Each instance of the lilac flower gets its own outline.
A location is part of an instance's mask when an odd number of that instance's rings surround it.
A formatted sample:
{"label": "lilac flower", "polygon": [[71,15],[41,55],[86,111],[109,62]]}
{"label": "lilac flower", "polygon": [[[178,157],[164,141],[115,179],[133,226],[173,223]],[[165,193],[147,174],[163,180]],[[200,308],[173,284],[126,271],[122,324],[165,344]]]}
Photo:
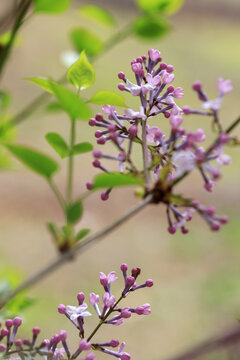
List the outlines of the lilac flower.
{"label": "lilac flower", "polygon": [[109,285],[114,282],[118,280],[117,276],[116,278],[116,273],[117,272],[113,271],[111,272],[107,275],[106,275],[102,272],[101,271],[99,275],[100,277],[100,281],[101,285],[105,286]]}
{"label": "lilac flower", "polygon": [[88,306],[85,304],[82,305],[77,307],[76,306],[72,306],[68,305],[67,307],[67,311],[71,314],[70,319],[73,320],[77,319],[79,316],[84,317],[90,316],[93,315],[89,312],[84,310],[86,310]]}
{"label": "lilac flower", "polygon": [[[111,105],[104,105],[102,109],[104,114],[98,114],[89,120],[89,126],[98,128],[95,133],[98,145],[102,146],[110,141],[116,149],[117,154],[109,154],[98,149],[93,150],[94,161],[93,166],[97,169],[109,174],[113,171],[109,163],[105,165],[105,160],[113,160],[118,167],[121,174],[129,174],[143,179],[145,183],[143,196],[152,195],[152,203],[162,203],[166,208],[168,231],[172,234],[180,228],[183,234],[188,234],[186,223],[191,220],[193,213],[197,211],[207,222],[214,231],[217,226],[211,226],[212,222],[194,205],[194,200],[189,200],[179,195],[175,196],[173,192],[176,183],[180,181],[189,173],[195,170],[199,172],[203,188],[208,192],[212,191],[221,175],[220,166],[230,164],[230,157],[224,153],[224,149],[231,139],[223,130],[219,117],[219,111],[225,94],[232,90],[231,80],[218,79],[218,87],[219,93],[216,99],[209,99],[200,81],[196,81],[192,86],[202,104],[204,110],[192,109],[188,106],[181,107],[175,102],[184,96],[182,87],[174,87],[172,83],[175,77],[173,65],[162,62],[162,56],[158,50],[150,49],[148,53],[148,58],[144,55],[131,61],[131,68],[136,81],[129,80],[123,71],[118,73],[118,78],[122,81],[118,86],[119,90],[140,98],[138,110],[127,108],[122,115]],[[183,127],[184,121],[183,116],[193,114],[207,117],[211,119],[218,132],[217,140],[208,148],[202,146],[206,139],[203,129],[199,128],[194,131],[187,130]],[[133,154],[133,148],[142,147],[142,165],[136,164]],[[101,278],[101,283],[104,288],[111,296],[110,283],[104,273]],[[100,194],[103,201],[108,200],[113,188],[109,188]],[[164,133],[161,127],[163,122],[169,123],[169,130]],[[92,181],[86,184],[88,189],[92,189]],[[153,127],[151,123],[153,118],[157,119]],[[126,277],[126,281],[130,281],[131,277]]]}

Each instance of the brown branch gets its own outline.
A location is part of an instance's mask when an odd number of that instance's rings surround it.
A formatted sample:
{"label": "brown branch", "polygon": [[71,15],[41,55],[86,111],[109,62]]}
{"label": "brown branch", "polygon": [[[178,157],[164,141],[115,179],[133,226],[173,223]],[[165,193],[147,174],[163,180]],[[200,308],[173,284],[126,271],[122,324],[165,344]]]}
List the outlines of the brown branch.
{"label": "brown branch", "polygon": [[2,299],[0,301],[0,309],[11,299],[24,290],[35,284],[51,273],[59,267],[70,260],[73,260],[78,253],[81,252],[87,248],[93,243],[102,239],[118,227],[127,221],[141,210],[148,204],[152,201],[152,195],[148,195],[147,197],[114,222],[106,227],[102,230],[90,236],[83,240],[72,249],[66,253],[54,260],[48,265],[34,275],[30,277],[21,284],[14,290],[8,294]]}
{"label": "brown branch", "polygon": [[212,352],[220,349],[229,347],[234,345],[238,343],[240,343],[240,327],[237,327],[217,337],[203,342],[198,345],[195,346],[186,352],[171,358],[165,359],[168,360],[193,360]]}

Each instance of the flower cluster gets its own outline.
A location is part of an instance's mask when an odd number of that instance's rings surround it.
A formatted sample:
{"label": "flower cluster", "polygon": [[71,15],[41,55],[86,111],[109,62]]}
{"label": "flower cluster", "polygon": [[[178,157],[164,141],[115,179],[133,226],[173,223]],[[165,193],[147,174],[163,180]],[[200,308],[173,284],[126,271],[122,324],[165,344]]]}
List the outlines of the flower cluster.
{"label": "flower cluster", "polygon": [[[138,286],[136,282],[141,272],[141,268],[133,268],[130,275],[127,274],[128,266],[122,263],[121,267],[124,283],[121,294],[117,301],[111,291],[111,284],[117,280],[116,272],[113,271],[106,275],[100,271],[100,282],[103,287],[102,303],[100,308],[100,296],[94,293],[90,293],[89,298],[89,302],[96,312],[99,320],[95,328],[89,336],[85,336],[85,331],[84,326],[85,322],[85,318],[92,315],[87,309],[88,305],[85,302],[85,296],[83,292],[77,293],[78,306],[66,306],[61,303],[58,307],[58,312],[65,315],[78,331],[81,339],[75,351],[71,352],[67,343],[67,334],[65,330],[61,330],[58,334],[53,335],[50,339],[45,339],[36,347],[36,341],[40,331],[39,327],[32,328],[32,338],[16,339],[16,335],[19,327],[22,323],[22,319],[17,317],[12,320],[6,320],[5,325],[0,332],[0,341],[6,338],[6,344],[0,343],[0,353],[3,353],[3,358],[20,359],[27,358],[30,354],[32,359],[37,355],[46,355],[48,359],[52,359],[60,360],[60,358],[75,359],[82,355],[84,360],[96,360],[94,351],[100,351],[106,354],[111,355],[122,360],[130,360],[130,355],[124,351],[125,341],[120,344],[119,340],[115,339],[100,343],[93,343],[92,339],[100,327],[104,324],[108,324],[117,326],[123,323],[125,319],[130,318],[132,314],[143,315],[147,315],[151,313],[150,304],[144,304],[135,308],[129,307],[120,307],[120,302],[128,295],[133,292],[142,288],[153,286],[153,280],[149,279]],[[18,354],[20,357],[13,357]]]}
{"label": "flower cluster", "polygon": [[[118,165],[120,173],[143,177],[145,181],[145,195],[158,191],[158,195],[152,202],[161,202],[167,205],[167,215],[170,233],[175,233],[177,228],[181,228],[183,234],[189,232],[184,223],[191,220],[193,211],[197,211],[208,223],[212,230],[217,230],[226,222],[228,218],[216,216],[214,211],[208,211],[208,207],[199,204],[195,201],[178,203],[175,198],[168,195],[172,193],[173,187],[189,173],[195,169],[199,171],[205,189],[210,193],[216,184],[216,180],[221,176],[220,169],[221,165],[228,165],[231,161],[230,157],[224,153],[224,148],[231,140],[230,136],[224,131],[220,122],[218,113],[222,102],[223,96],[232,90],[231,80],[218,79],[218,85],[219,94],[216,100],[209,100],[200,82],[196,82],[192,85],[203,105],[203,110],[192,109],[188,106],[179,107],[175,101],[183,97],[183,88],[171,85],[175,78],[173,66],[162,61],[162,56],[158,50],[150,49],[148,53],[148,57],[144,55],[135,59],[131,63],[131,68],[135,76],[136,83],[131,82],[122,71],[117,76],[123,81],[118,84],[118,89],[139,97],[140,103],[139,112],[127,108],[122,115],[117,112],[115,106],[109,105],[102,105],[103,114],[99,113],[88,121],[90,126],[99,128],[95,133],[98,145],[103,145],[107,142],[112,142],[117,150],[116,155],[108,154],[98,148],[93,150],[93,166],[107,173],[114,172],[101,163],[106,159],[115,161]],[[202,147],[206,138],[204,131],[200,128],[193,132],[187,130],[182,127],[183,115],[195,114],[210,117],[217,130],[217,138],[210,147]],[[140,169],[134,162],[133,145],[142,146],[143,160],[143,165]],[[169,121],[170,130],[168,135],[163,133],[160,126],[150,126],[150,122],[154,117],[159,121]],[[110,188],[101,194],[101,200],[107,200],[112,189]],[[92,190],[93,182],[87,182],[87,189]],[[180,206],[184,208],[179,212]]]}

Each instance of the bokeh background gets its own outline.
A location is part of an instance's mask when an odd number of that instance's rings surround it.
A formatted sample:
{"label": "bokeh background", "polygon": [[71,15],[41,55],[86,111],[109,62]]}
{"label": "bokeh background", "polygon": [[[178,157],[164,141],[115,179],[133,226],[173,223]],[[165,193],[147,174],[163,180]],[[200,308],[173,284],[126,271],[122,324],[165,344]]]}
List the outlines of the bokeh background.
{"label": "bokeh background", "polygon": [[[65,327],[72,335],[72,344],[77,340],[77,335],[65,319],[57,313],[58,303],[75,304],[77,292],[101,291],[98,276],[99,271],[117,270],[122,262],[142,268],[142,279],[154,278],[155,287],[134,294],[125,303],[135,305],[150,302],[153,315],[146,317],[133,317],[119,328],[106,327],[99,332],[97,339],[119,338],[127,341],[127,350],[136,359],[164,359],[182,351],[194,343],[237,325],[240,314],[240,228],[239,217],[240,203],[239,180],[240,176],[239,149],[229,149],[228,153],[232,155],[233,164],[223,169],[223,178],[210,195],[203,190],[202,181],[198,173],[192,174],[179,188],[187,197],[195,197],[203,202],[216,205],[219,213],[230,216],[230,221],[219,233],[210,232],[206,224],[196,215],[189,225],[190,231],[188,235],[177,234],[173,236],[168,234],[165,213],[162,206],[150,206],[103,240],[87,250],[75,261],[64,266],[27,292],[29,296],[37,301],[23,312],[25,323],[25,336],[33,325],[39,325],[45,338]],[[130,75],[130,60],[147,52],[148,48],[156,48],[161,51],[164,61],[175,66],[175,86],[183,86],[185,95],[178,103],[184,105],[200,106],[190,87],[194,80],[201,80],[210,98],[217,97],[216,83],[219,76],[233,80],[234,91],[226,95],[220,117],[226,126],[240,114],[240,0],[187,0],[181,11],[171,18],[172,29],[164,38],[146,42],[131,36],[95,61],[96,83],[91,89],[86,91],[86,96],[99,90],[115,90],[118,82],[117,74],[120,70]],[[56,251],[46,228],[46,222],[52,220],[59,224],[63,222],[61,211],[47,184],[44,180],[14,161],[14,169],[0,173],[0,270],[3,277],[15,272],[20,279],[33,274],[56,256]],[[79,16],[76,9],[86,1],[76,1],[68,12],[58,16],[38,15],[29,20],[22,29],[20,43],[13,51],[2,80],[3,88],[11,90],[13,96],[12,113],[16,113],[42,91],[21,79],[33,76],[50,76],[56,79],[66,70],[60,59],[60,53],[71,48],[68,33],[73,26],[85,25],[105,39],[111,36],[109,30],[90,23]],[[18,142],[40,149],[57,159],[63,168],[56,178],[59,188],[64,191],[66,170],[65,160],[60,160],[44,139],[46,132],[56,131],[66,137],[69,130],[69,123],[65,114],[50,115],[42,108],[18,127]],[[136,203],[132,189],[120,189],[113,192],[108,202],[101,202],[97,193],[85,200],[85,213],[80,226],[99,230],[122,214]],[[119,30],[137,15],[138,10],[132,0],[90,1],[102,5],[114,15]],[[75,195],[85,192],[84,184],[97,173],[91,166],[91,153],[80,157],[76,160]],[[194,129],[201,127],[211,136],[211,125],[206,118],[190,117],[185,120],[186,127]],[[77,135],[79,141],[86,139],[95,143],[92,129],[79,121]],[[126,95],[127,105],[136,106],[135,100]],[[114,291],[120,292],[122,283],[114,283]],[[95,319],[90,318],[88,327],[89,331],[93,328]],[[0,7],[6,5],[7,0],[0,0]],[[95,106],[92,111],[100,111],[100,107]],[[162,128],[166,130],[167,126],[163,120]]]}

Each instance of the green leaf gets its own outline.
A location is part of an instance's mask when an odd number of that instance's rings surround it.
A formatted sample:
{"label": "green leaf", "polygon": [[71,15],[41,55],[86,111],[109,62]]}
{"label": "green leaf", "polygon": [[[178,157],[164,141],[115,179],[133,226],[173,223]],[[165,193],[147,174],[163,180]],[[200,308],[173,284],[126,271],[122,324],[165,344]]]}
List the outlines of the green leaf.
{"label": "green leaf", "polygon": [[156,12],[159,12],[169,14],[173,14],[180,10],[180,9],[183,5],[185,0],[136,0],[138,7],[142,10],[146,12],[150,12],[156,14]]}
{"label": "green leaf", "polygon": [[73,150],[73,154],[75,155],[89,152],[93,150],[93,145],[91,143],[87,142],[82,142],[84,143],[81,143],[74,145]]}
{"label": "green leaf", "polygon": [[113,105],[122,107],[126,107],[125,101],[123,97],[120,95],[112,91],[104,90],[98,92],[88,101],[91,103],[100,105],[105,104],[109,105]]}
{"label": "green leaf", "polygon": [[6,144],[8,145],[5,145],[11,153],[27,166],[40,175],[45,177],[48,179],[52,178],[51,177],[58,169],[59,168],[57,163],[49,157],[45,155],[30,148],[22,146],[12,145]]}
{"label": "green leaf", "polygon": [[55,133],[51,132],[53,133],[48,133],[45,137],[50,146],[59,154],[61,158],[64,158],[68,156],[69,154],[69,150],[68,146],[65,141],[59,134]]}
{"label": "green leaf", "polygon": [[76,87],[79,88],[86,88],[90,86],[94,83],[95,79],[95,73],[93,67],[88,60],[85,54],[85,51],[82,51],[80,56],[78,60],[70,66],[70,67],[67,72],[67,77],[68,81]]}
{"label": "green leaf", "polygon": [[157,18],[150,16],[142,16],[144,17],[139,17],[135,22],[133,26],[133,30],[137,36],[141,37],[142,38],[149,39],[158,38],[164,36],[168,31],[170,27],[169,24],[165,19]]}
{"label": "green leaf", "polygon": [[43,13],[61,13],[65,11],[69,8],[71,1],[72,0],[33,0],[34,7],[36,12]]}
{"label": "green leaf", "polygon": [[59,102],[62,107],[68,114],[72,120],[78,119],[87,120],[91,117],[91,112],[90,108],[86,105],[84,101],[81,99],[74,93],[65,87],[61,85],[55,83],[51,83],[52,88]]}
{"label": "green leaf", "polygon": [[75,48],[79,53],[85,50],[87,55],[92,56],[94,56],[98,54],[103,51],[104,45],[101,39],[97,36],[91,32],[83,28],[76,28],[71,31],[70,36],[72,42]]}
{"label": "green leaf", "polygon": [[90,231],[90,229],[86,228],[82,229],[76,234],[75,240],[76,239],[78,241],[80,240],[87,235]]}
{"label": "green leaf", "polygon": [[37,85],[46,91],[52,94],[54,94],[54,92],[51,85],[54,82],[49,79],[44,77],[35,77],[31,78],[25,78],[24,80],[30,81],[31,82]]}
{"label": "green leaf", "polygon": [[177,194],[171,194],[169,198],[169,200],[171,203],[171,204],[175,205],[186,206],[190,206],[192,204],[192,200],[190,199],[183,198],[181,195]]}
{"label": "green leaf", "polygon": [[50,102],[45,108],[46,111],[50,113],[53,113],[63,111],[63,109],[59,103],[57,102]]}
{"label": "green leaf", "polygon": [[67,221],[72,224],[76,223],[80,218],[82,215],[83,211],[83,207],[81,202],[79,201],[77,201],[67,206],[66,213],[67,217]]}
{"label": "green leaf", "polygon": [[96,5],[89,5],[91,4],[83,6],[79,9],[80,14],[86,18],[111,27],[115,25],[115,21],[111,14],[106,10]]}
{"label": "green leaf", "polygon": [[126,174],[128,175],[117,173],[103,173],[105,174],[100,174],[95,177],[94,182],[93,189],[109,188],[122,186],[139,185],[144,185],[144,182],[142,178],[133,176],[132,174]]}

